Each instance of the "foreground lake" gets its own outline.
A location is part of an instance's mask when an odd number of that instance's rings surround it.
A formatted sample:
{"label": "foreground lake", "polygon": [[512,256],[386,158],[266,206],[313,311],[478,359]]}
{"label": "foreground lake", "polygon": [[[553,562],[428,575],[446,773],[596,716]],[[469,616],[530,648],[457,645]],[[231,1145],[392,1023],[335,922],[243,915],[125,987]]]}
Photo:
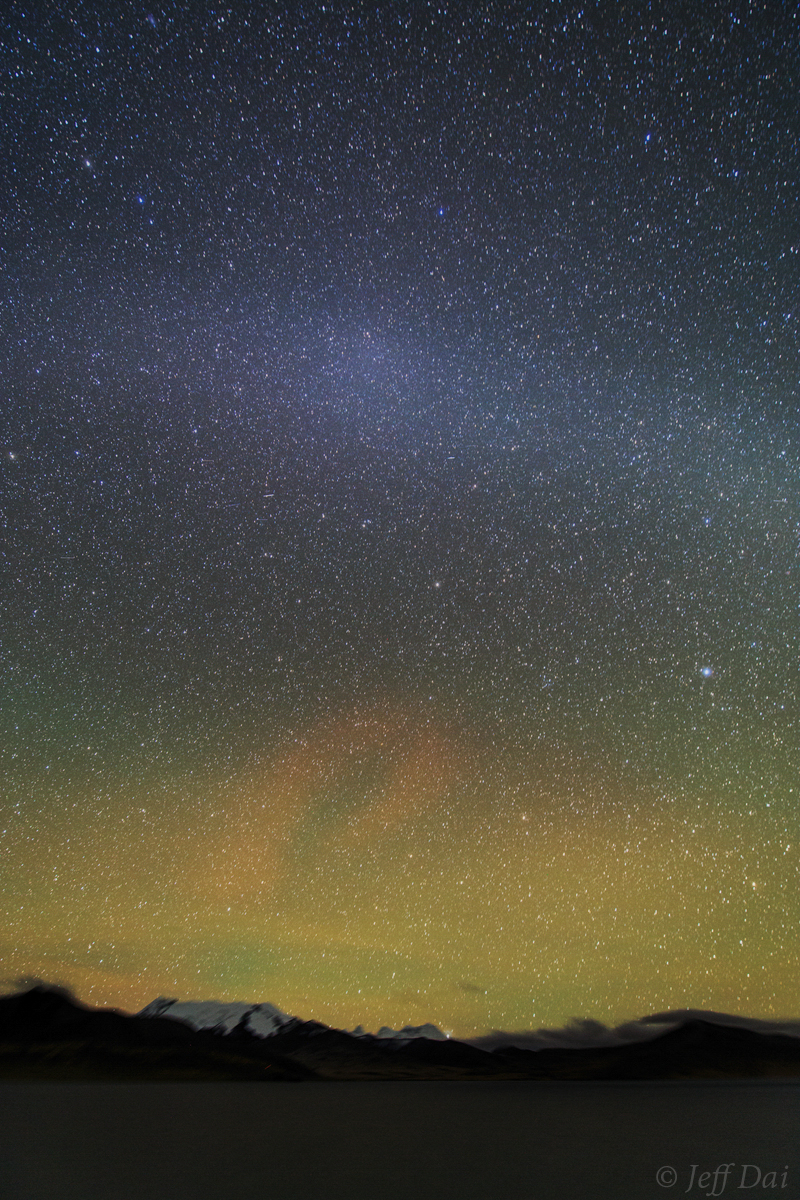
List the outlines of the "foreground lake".
{"label": "foreground lake", "polygon": [[23,1200],[268,1200],[326,1200],[330,1198],[528,1200],[538,1197],[590,1200],[713,1195],[800,1198],[800,1084],[634,1083],[567,1084],[507,1083],[398,1083],[222,1084],[0,1084],[0,1196]]}

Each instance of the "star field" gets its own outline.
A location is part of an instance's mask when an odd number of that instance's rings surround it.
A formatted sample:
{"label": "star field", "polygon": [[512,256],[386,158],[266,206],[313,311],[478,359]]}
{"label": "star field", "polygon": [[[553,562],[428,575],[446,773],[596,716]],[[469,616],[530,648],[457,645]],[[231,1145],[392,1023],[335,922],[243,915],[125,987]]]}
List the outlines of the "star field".
{"label": "star field", "polygon": [[174,5],[10,5],[0,20],[4,81],[0,288],[0,488],[2,492],[2,976],[66,981],[85,999],[139,1009],[156,995],[262,1001],[343,1027],[434,1023],[461,1036],[588,1017],[614,1022],[673,1007],[705,1007],[757,1016],[797,1016],[800,579],[799,18],[792,6],[738,3],[646,9],[608,4]]}

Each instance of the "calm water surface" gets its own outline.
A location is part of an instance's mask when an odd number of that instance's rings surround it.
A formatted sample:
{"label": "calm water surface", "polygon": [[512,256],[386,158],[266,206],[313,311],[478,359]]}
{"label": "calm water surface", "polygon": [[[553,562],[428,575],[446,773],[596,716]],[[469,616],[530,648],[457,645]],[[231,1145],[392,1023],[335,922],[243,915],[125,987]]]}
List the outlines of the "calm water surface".
{"label": "calm water surface", "polygon": [[325,1200],[332,1198],[471,1200],[618,1200],[700,1196],[800,1198],[800,1084],[724,1084],[335,1083],[329,1084],[137,1084],[0,1084],[0,1197],[28,1200]]}

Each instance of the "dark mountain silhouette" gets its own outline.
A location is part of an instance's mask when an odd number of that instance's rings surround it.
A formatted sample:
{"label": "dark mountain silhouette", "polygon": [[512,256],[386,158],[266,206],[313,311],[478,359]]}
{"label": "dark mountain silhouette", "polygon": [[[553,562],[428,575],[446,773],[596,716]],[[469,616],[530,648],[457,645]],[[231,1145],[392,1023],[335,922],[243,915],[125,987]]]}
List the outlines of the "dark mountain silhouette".
{"label": "dark mountain silhouette", "polygon": [[549,1079],[614,1080],[785,1078],[800,1077],[800,1038],[778,1033],[769,1033],[693,1018],[651,1039],[612,1046],[531,1050],[508,1046],[498,1048],[494,1053],[528,1074],[529,1078]]}
{"label": "dark mountain silhouette", "polygon": [[131,1016],[112,1009],[90,1009],[61,990],[37,985],[26,992],[0,998],[0,1079],[188,1080],[305,1080],[312,1074],[302,1066],[283,1062],[263,1044],[250,1047],[241,1055],[237,1041],[193,1029],[182,1023],[168,1018]]}
{"label": "dark mountain silhouette", "polygon": [[332,1029],[317,1022],[284,1017],[269,1036],[255,1035],[244,1018],[228,1031],[196,1028],[176,1017],[142,1014],[133,1016],[111,1009],[91,1009],[61,989],[38,985],[20,994],[0,997],[0,1079],[16,1079],[300,1081],[307,1080],[547,1080],[576,1081],[800,1078],[800,1038],[691,1017],[648,1039],[610,1045],[531,1049],[507,1043],[489,1050],[452,1039],[381,1037]]}

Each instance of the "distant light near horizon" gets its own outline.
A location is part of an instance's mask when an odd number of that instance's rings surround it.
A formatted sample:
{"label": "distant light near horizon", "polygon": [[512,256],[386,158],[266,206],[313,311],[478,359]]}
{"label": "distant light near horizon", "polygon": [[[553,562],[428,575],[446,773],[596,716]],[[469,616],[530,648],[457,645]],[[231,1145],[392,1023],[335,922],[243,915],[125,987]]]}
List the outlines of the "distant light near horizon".
{"label": "distant light near horizon", "polygon": [[3,20],[14,63],[4,115],[6,321],[0,324],[4,552],[1,848],[4,864],[2,977],[67,983],[83,1000],[139,1010],[155,998],[259,1002],[345,1029],[435,1025],[456,1037],[591,1018],[608,1024],[684,1007],[784,1019],[798,1014],[798,663],[800,659],[800,310],[797,306],[798,24],[788,6],[747,13],[548,9],[315,6],[256,15],[168,3],[156,15],[127,5],[84,15],[13,10]]}

